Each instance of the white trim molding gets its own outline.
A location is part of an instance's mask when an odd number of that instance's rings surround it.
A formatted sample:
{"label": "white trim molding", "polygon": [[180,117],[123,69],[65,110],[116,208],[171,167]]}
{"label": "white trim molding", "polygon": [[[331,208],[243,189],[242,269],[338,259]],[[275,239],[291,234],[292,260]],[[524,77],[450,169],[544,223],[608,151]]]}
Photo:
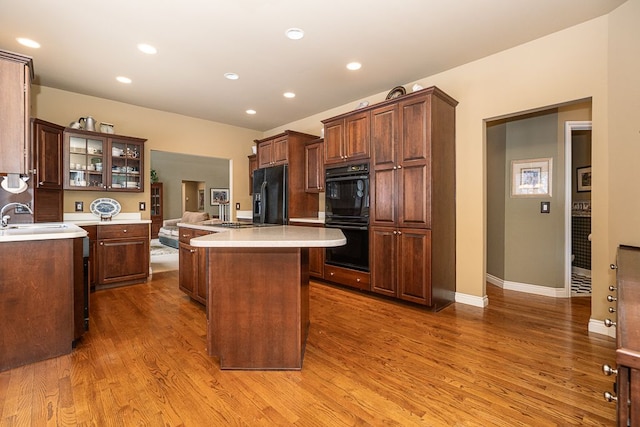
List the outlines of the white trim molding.
{"label": "white trim molding", "polygon": [[456,292],[455,295],[455,302],[473,306],[483,308],[487,307],[489,302],[488,300],[488,296],[486,295],[482,297]]}
{"label": "white trim molding", "polygon": [[590,318],[588,326],[588,332],[590,332],[608,336],[616,339],[616,326],[606,327],[603,321],[601,320]]}
{"label": "white trim molding", "polygon": [[527,293],[558,298],[565,298],[570,297],[570,290],[568,295],[565,288],[556,288],[538,285],[517,282],[507,281],[488,274],[486,276],[486,281],[494,285],[502,288],[506,290],[510,290]]}

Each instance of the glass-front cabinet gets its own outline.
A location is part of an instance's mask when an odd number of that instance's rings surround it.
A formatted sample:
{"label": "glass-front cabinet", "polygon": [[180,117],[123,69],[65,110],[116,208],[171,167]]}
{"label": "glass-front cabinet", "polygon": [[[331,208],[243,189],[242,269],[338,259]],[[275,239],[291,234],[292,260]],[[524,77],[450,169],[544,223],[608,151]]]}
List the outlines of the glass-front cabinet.
{"label": "glass-front cabinet", "polygon": [[144,168],[143,157],[145,139],[103,134],[94,132],[72,130],[74,131],[65,131],[65,178],[64,189],[72,190],[117,191],[142,192],[144,188],[143,172]]}

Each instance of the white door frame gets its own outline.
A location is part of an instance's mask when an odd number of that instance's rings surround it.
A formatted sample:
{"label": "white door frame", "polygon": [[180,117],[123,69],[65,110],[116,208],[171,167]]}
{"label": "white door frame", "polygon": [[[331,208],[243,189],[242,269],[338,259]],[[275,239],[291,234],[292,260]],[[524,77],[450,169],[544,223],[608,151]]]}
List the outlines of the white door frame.
{"label": "white door frame", "polygon": [[572,223],[571,219],[572,209],[573,174],[572,167],[572,131],[577,130],[592,130],[592,121],[567,121],[565,124],[565,274],[564,287],[566,296],[571,298],[571,279],[572,267],[571,269],[572,241]]}

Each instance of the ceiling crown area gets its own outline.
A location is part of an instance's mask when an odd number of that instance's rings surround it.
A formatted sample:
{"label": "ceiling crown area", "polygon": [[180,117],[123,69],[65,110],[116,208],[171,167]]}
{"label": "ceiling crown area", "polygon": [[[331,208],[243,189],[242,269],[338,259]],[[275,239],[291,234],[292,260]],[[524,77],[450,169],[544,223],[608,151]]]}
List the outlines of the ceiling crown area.
{"label": "ceiling crown area", "polygon": [[[180,1],[136,0],[66,0],[62,2],[47,0],[0,0],[0,48],[33,57],[37,84],[63,90],[261,131],[265,131],[467,63],[606,14],[620,5],[625,0],[482,0],[398,0],[335,0],[313,1],[287,0],[184,0]],[[17,43],[20,36],[38,41],[40,48],[29,48]],[[291,28],[301,29],[304,37],[290,40],[284,33]],[[140,43],[151,45],[158,51],[154,54],[143,53],[137,47]],[[347,63],[360,62],[361,69],[348,70]],[[120,83],[115,77],[127,77],[131,83]],[[235,73],[238,79],[225,78],[226,73]]]}

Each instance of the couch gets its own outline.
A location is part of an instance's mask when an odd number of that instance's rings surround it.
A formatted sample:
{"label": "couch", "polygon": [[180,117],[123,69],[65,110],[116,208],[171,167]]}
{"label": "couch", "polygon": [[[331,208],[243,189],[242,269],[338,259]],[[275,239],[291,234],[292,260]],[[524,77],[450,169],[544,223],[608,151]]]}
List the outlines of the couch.
{"label": "couch", "polygon": [[196,223],[208,220],[210,215],[206,212],[196,212],[184,211],[182,218],[164,220],[163,224],[158,233],[158,238],[160,243],[177,249],[179,248],[179,242],[178,223]]}

